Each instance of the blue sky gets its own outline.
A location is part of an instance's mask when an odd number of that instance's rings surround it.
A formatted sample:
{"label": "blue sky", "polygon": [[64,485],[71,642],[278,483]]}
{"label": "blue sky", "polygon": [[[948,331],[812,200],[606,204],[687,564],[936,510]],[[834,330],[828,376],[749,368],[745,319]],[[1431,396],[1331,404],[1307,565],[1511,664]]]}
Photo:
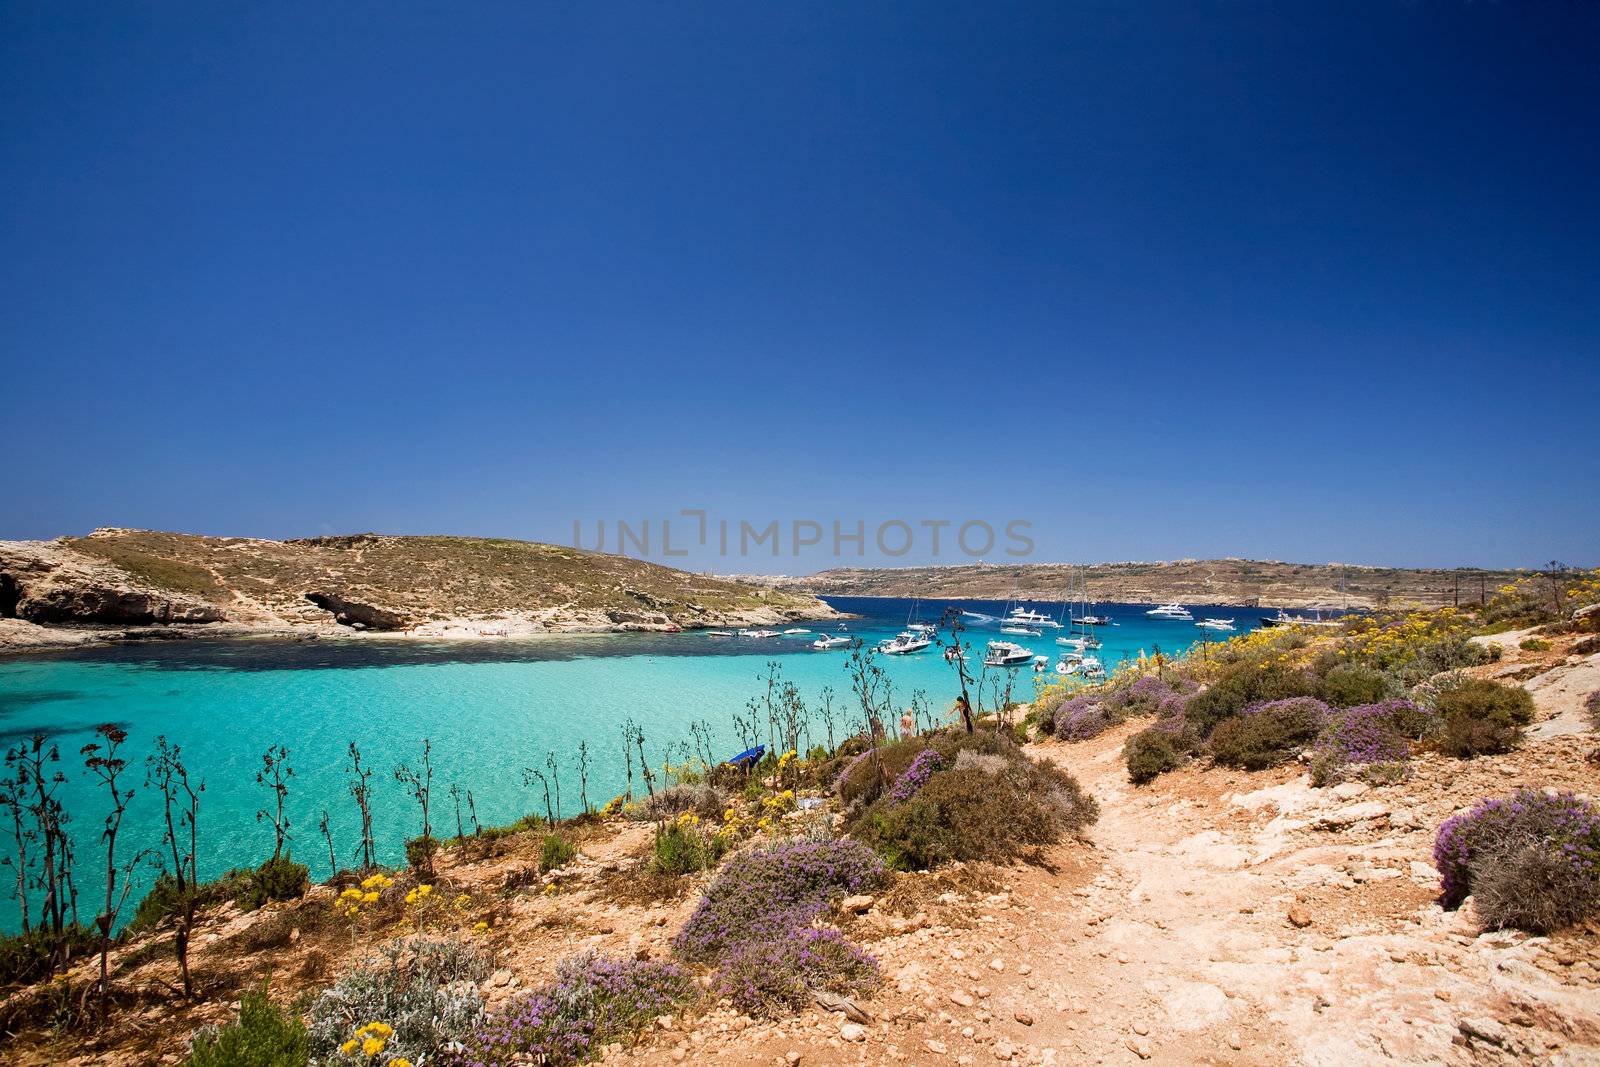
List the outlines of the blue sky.
{"label": "blue sky", "polygon": [[[571,541],[574,521],[658,520],[692,507],[736,522],[1030,521],[1036,560],[1247,556],[1408,564],[1600,562],[1600,180],[1600,9],[1582,4],[1439,3],[961,5],[89,5],[8,2],[0,13],[0,361],[7,460],[0,466],[0,537],[48,537],[110,524],[268,537],[358,531],[477,533]],[[720,570],[809,571],[833,559],[784,553],[728,560],[699,548],[678,563]],[[898,563],[930,558],[925,538]]]}

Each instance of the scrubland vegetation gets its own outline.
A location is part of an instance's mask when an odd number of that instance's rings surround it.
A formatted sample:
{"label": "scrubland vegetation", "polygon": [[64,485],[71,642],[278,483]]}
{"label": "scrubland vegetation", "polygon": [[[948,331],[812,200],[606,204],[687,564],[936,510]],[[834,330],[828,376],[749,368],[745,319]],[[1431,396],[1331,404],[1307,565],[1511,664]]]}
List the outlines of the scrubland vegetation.
{"label": "scrubland vegetation", "polygon": [[[1131,782],[1142,785],[1189,763],[1255,771],[1301,761],[1318,788],[1355,780],[1378,786],[1406,779],[1410,761],[1424,750],[1462,760],[1505,754],[1521,746],[1536,709],[1527,689],[1471,673],[1498,660],[1500,647],[1471,637],[1536,626],[1543,635],[1521,638],[1518,648],[1536,654],[1551,651],[1550,636],[1594,635],[1600,625],[1600,571],[1534,575],[1502,588],[1478,610],[1443,609],[1356,616],[1332,633],[1291,628],[1258,630],[1172,661],[1157,658],[1122,671],[1103,685],[1084,689],[1046,688],[1029,716],[1038,732],[1068,743],[1089,739],[1134,717],[1151,720],[1127,739],[1122,752]],[[1508,798],[1490,798],[1441,826],[1436,851],[1444,903],[1453,907],[1470,894],[1484,923],[1545,933],[1600,911],[1600,814],[1593,802],[1570,795],[1527,792]],[[1600,692],[1585,700],[1590,726],[1600,729]],[[1593,636],[1580,636],[1572,651],[1592,655]]]}

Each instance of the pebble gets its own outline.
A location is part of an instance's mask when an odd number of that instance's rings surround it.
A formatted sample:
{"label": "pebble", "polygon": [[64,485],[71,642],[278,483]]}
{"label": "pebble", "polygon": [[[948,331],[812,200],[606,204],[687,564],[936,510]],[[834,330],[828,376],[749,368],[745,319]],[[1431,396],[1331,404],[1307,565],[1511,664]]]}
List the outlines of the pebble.
{"label": "pebble", "polygon": [[866,1034],[865,1028],[859,1024],[847,1022],[840,1025],[839,1034],[842,1039],[852,1042],[860,1042],[865,1040]]}
{"label": "pebble", "polygon": [[989,968],[996,972],[1004,972],[1006,966],[1004,960],[1000,958],[995,958],[989,962]]}
{"label": "pebble", "polygon": [[1229,1047],[1233,1050],[1237,1051],[1242,1050],[1243,1044],[1241,1036],[1237,1031],[1231,1031],[1227,1036],[1226,1040]]}
{"label": "pebble", "polygon": [[1151,1058],[1152,1053],[1148,1042],[1142,1040],[1130,1039],[1125,1043],[1127,1048],[1141,1059],[1147,1059]]}
{"label": "pebble", "polygon": [[925,1048],[931,1053],[938,1055],[945,1055],[948,1051],[948,1047],[944,1042],[933,1039],[927,1039],[924,1043]]}
{"label": "pebble", "polygon": [[1014,1014],[1015,1021],[1024,1026],[1032,1026],[1035,1020],[1033,1016],[1027,1012],[1018,1010]]}
{"label": "pebble", "polygon": [[1149,1034],[1150,1030],[1149,1025],[1143,1021],[1139,1020],[1134,1022],[1132,1026],[1134,1033],[1140,1036],[1145,1036]]}
{"label": "pebble", "polygon": [[791,1049],[785,1055],[785,1061],[790,1067],[794,1067],[800,1063],[802,1059],[801,1053],[797,1050]]}

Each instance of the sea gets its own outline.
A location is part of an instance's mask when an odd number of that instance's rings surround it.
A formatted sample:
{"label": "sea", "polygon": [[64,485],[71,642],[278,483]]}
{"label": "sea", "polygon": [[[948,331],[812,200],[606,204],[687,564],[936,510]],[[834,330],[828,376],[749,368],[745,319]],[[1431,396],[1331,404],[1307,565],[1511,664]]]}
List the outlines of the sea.
{"label": "sea", "polygon": [[[318,822],[326,811],[340,866],[350,866],[359,842],[359,811],[348,790],[347,749],[355,741],[373,775],[375,836],[381,862],[401,863],[404,841],[421,832],[420,810],[393,773],[399,763],[419,767],[424,738],[431,744],[433,829],[437,837],[456,833],[455,785],[470,829],[464,796],[470,790],[480,823],[494,826],[544,809],[543,791],[525,783],[524,768],[558,767],[564,815],[579,812],[579,746],[589,750],[588,800],[596,808],[626,788],[622,724],[637,723],[652,763],[684,757],[692,723],[707,723],[719,759],[741,750],[733,718],[764,692],[769,673],[796,685],[811,710],[809,743],[825,742],[825,727],[815,711],[829,689],[839,711],[834,740],[842,740],[853,712],[847,650],[813,651],[817,635],[841,633],[873,645],[916,621],[937,623],[949,608],[962,613],[975,671],[988,640],[1015,641],[1050,659],[1043,674],[1026,667],[1014,672],[1012,699],[1030,700],[1040,684],[1063,681],[1053,668],[1071,626],[1027,638],[999,633],[1007,602],[828,597],[848,621],[791,624],[810,632],[767,638],[711,636],[707,633],[574,635],[432,643],[399,638],[189,640],[160,641],[0,658],[0,745],[9,750],[43,733],[59,751],[60,791],[76,846],[81,910],[87,922],[103,889],[100,837],[107,805],[79,754],[99,723],[113,722],[128,732],[126,782],[136,788],[117,841],[123,858],[160,845],[160,795],[144,784],[145,759],[159,735],[178,746],[190,775],[205,782],[199,821],[200,872],[211,879],[230,867],[254,865],[273,852],[273,827],[257,815],[272,799],[256,777],[269,746],[286,745],[293,774],[287,799],[292,855],[321,879],[331,872]],[[1229,636],[1145,614],[1150,605],[1098,604],[1113,623],[1097,629],[1107,670],[1142,653],[1182,653],[1198,642]],[[954,669],[936,646],[918,655],[876,657],[889,682],[897,718],[919,691],[937,715],[948,712],[959,689]],[[0,931],[13,932],[19,920],[10,867],[0,867]],[[1197,605],[1193,615],[1233,618],[1240,634],[1260,625],[1258,610]],[[157,870],[147,863],[138,870],[126,918]],[[1060,618],[1065,605],[1035,602],[1029,608]],[[0,857],[15,852],[9,837],[0,832]]]}

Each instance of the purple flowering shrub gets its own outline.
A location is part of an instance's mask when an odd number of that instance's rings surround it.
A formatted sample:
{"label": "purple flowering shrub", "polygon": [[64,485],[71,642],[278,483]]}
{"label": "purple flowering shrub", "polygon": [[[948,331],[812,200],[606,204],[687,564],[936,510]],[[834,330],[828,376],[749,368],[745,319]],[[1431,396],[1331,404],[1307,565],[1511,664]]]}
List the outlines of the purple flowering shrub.
{"label": "purple flowering shrub", "polygon": [[[1312,783],[1318,787],[1335,784],[1349,775],[1351,769],[1403,764],[1410,758],[1414,741],[1430,735],[1437,727],[1437,719],[1410,701],[1396,699],[1353,707],[1333,713],[1316,744],[1312,768]],[[1378,778],[1393,777],[1390,771],[1378,773]]]}
{"label": "purple flowering shrub", "polygon": [[455,1051],[444,1053],[438,1061],[444,1067],[499,1067],[513,1063],[578,1064],[594,1057],[608,1043],[629,1038],[660,1015],[673,1013],[694,996],[694,982],[677,966],[667,963],[605,957],[587,953],[560,963],[554,982],[492,1016]]}
{"label": "purple flowering shrub", "polygon": [[1492,926],[1517,926],[1542,932],[1592,914],[1600,903],[1600,808],[1569,793],[1548,793],[1523,788],[1510,797],[1486,799],[1445,821],[1439,829],[1433,852],[1434,864],[1440,870],[1442,904],[1453,908],[1483,887],[1489,890],[1479,914]]}
{"label": "purple flowering shrub", "polygon": [[876,887],[887,877],[883,861],[866,846],[849,839],[825,841],[789,841],[765,848],[741,850],[724,866],[673,943],[676,953],[692,962],[716,962],[740,940],[784,935],[793,926],[810,925],[825,912],[830,899]]}
{"label": "purple flowering shrub", "polygon": [[1157,712],[1163,702],[1175,694],[1174,688],[1161,678],[1153,675],[1144,675],[1135,680],[1125,689],[1115,696],[1114,700],[1127,715],[1149,714]]}
{"label": "purple flowering shrub", "polygon": [[1293,759],[1322,732],[1330,716],[1330,708],[1320,700],[1310,697],[1293,697],[1249,705],[1241,714],[1221,721],[1214,730],[1209,741],[1211,754],[1217,763],[1252,770],[1258,770],[1288,762]]}
{"label": "purple flowering shrub", "polygon": [[674,951],[685,960],[716,965],[715,987],[745,1012],[770,1015],[805,1004],[809,990],[824,988],[842,992],[867,992],[878,980],[876,963],[835,931],[816,927],[833,898],[877,887],[887,878],[883,860],[859,842],[843,839],[827,841],[793,841],[738,853],[724,867],[674,941]]}
{"label": "purple flowering shrub", "polygon": [[944,763],[942,754],[934,748],[921,751],[896,780],[888,795],[893,802],[902,803],[911,799]]}
{"label": "purple flowering shrub", "polygon": [[928,741],[921,737],[896,741],[869,749],[855,757],[847,764],[836,780],[835,790],[844,806],[870,804],[886,791],[929,747]]}
{"label": "purple flowering shrub", "polygon": [[736,1009],[753,1015],[773,1017],[802,1010],[811,1002],[813,990],[823,989],[842,994],[869,994],[880,980],[876,961],[835,929],[799,925],[780,938],[740,942],[722,957],[712,986],[719,996],[727,997]]}
{"label": "purple flowering shrub", "polygon": [[1055,736],[1061,740],[1071,742],[1091,739],[1124,719],[1119,711],[1096,695],[1082,694],[1067,701],[1058,709],[1055,727]]}

